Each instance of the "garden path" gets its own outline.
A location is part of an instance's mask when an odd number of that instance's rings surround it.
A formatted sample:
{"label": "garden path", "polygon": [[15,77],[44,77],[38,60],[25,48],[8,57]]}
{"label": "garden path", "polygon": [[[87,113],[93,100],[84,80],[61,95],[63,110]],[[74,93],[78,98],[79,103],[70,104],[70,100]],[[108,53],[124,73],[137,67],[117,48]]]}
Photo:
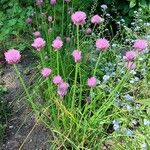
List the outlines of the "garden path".
{"label": "garden path", "polygon": [[[27,106],[25,98],[21,97],[23,91],[21,87],[20,83],[12,67],[8,66],[7,65],[4,69],[4,73],[2,77],[2,79],[5,83],[6,86],[9,92],[5,95],[4,100],[6,100],[10,106],[11,110],[11,114],[9,118],[8,119],[8,126],[6,131],[6,135],[5,142],[0,149],[5,150],[18,150],[22,144],[22,148],[19,150],[47,150],[49,149],[49,145],[48,141],[51,136],[49,131],[42,125],[38,123],[37,122],[35,117],[32,113],[30,108]],[[23,72],[26,68],[28,71],[24,77],[26,81],[29,81],[29,77],[30,78],[32,73],[31,72],[29,68],[28,70],[29,62],[25,62],[23,61],[22,63],[18,65],[20,70]],[[27,136],[28,136],[27,140],[25,140]],[[29,135],[30,131],[32,133]],[[23,144],[24,140],[26,142]]]}

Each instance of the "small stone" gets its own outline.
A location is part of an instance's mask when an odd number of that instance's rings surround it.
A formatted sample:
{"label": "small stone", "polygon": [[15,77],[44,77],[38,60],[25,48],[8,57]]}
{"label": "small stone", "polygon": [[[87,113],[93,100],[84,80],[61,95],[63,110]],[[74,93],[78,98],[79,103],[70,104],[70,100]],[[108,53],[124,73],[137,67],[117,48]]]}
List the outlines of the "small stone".
{"label": "small stone", "polygon": [[9,126],[10,129],[14,128],[12,127],[14,126]]}
{"label": "small stone", "polygon": [[7,142],[7,147],[6,145],[7,149],[12,150],[14,150],[18,148],[19,146],[19,142],[15,141],[14,141],[10,140],[12,141]]}
{"label": "small stone", "polygon": [[100,149],[103,150],[107,150],[107,148],[108,147],[104,146]]}

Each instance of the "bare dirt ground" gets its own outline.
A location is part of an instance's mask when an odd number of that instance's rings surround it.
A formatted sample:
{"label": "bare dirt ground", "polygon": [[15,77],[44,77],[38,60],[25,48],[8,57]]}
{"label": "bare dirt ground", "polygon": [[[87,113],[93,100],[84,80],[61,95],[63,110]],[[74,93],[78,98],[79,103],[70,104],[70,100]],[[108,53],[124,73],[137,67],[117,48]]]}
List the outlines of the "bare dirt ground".
{"label": "bare dirt ground", "polygon": [[[9,118],[8,119],[8,124],[6,132],[5,142],[4,143],[1,147],[0,149],[3,150],[19,150],[20,147],[20,150],[48,150],[50,146],[49,144],[49,140],[51,136],[49,131],[41,124],[37,123],[35,117],[27,105],[25,98],[21,96],[23,91],[19,81],[15,73],[12,68],[13,67],[7,66],[4,69],[4,73],[1,78],[5,83],[5,84],[8,89],[8,93],[5,95],[4,100],[6,100],[10,106],[11,110],[11,114]],[[24,71],[26,67],[27,69],[30,63],[26,62],[18,65],[20,70]],[[27,82],[30,77],[30,74],[24,76]]]}

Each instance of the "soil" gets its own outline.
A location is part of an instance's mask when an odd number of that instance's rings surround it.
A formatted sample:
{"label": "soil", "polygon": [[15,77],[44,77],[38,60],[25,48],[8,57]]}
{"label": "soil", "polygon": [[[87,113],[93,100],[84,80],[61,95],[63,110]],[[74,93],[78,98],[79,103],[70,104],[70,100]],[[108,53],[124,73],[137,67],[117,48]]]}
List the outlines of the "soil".
{"label": "soil", "polygon": [[[23,147],[19,150],[47,150],[50,148],[49,141],[51,137],[50,131],[43,126],[42,124],[38,123],[37,122],[34,115],[31,110],[27,105],[25,98],[24,99],[22,95],[21,97],[23,91],[19,81],[14,71],[13,72],[13,68],[9,65],[5,67],[4,68],[4,72],[1,78],[4,81],[8,91],[4,98],[9,105],[11,110],[11,114],[9,118],[8,117],[8,121],[5,140],[3,145],[1,146],[0,147],[1,150],[18,150],[21,146]],[[19,70],[23,72],[26,69],[30,70],[28,71],[31,73],[27,73],[24,77],[27,83],[32,73],[30,69],[28,69],[30,62],[24,62],[19,64],[18,63]],[[29,135],[30,131],[32,133]],[[26,139],[27,135],[29,137]]]}

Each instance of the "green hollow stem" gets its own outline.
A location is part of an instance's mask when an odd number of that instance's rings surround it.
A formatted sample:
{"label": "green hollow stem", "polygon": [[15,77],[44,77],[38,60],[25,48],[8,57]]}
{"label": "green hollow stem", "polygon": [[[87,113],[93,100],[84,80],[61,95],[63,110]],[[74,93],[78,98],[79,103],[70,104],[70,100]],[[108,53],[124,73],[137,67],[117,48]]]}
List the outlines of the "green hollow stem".
{"label": "green hollow stem", "polygon": [[[76,89],[77,85],[77,83],[78,71],[79,67],[79,63],[76,63],[75,70],[75,75],[74,86],[73,93],[72,106],[73,109],[75,102]],[[77,28],[76,32],[77,30],[77,48],[79,51],[79,27],[78,24],[76,30]]]}
{"label": "green hollow stem", "polygon": [[[44,68],[46,64],[44,56],[44,50],[41,50],[39,56],[40,54],[40,58],[43,69]],[[49,78],[48,80],[46,80],[48,88],[48,92],[49,91],[51,90],[51,86]]]}
{"label": "green hollow stem", "polygon": [[121,80],[110,94],[109,96],[103,104],[99,109],[97,112],[95,112],[94,116],[90,119],[93,121],[95,121],[93,120],[99,116],[103,116],[106,112],[111,106],[112,105],[113,105],[115,98],[116,93],[120,93],[122,89],[123,88],[125,83],[127,82],[130,77],[130,72],[127,70],[126,74],[123,76]]}
{"label": "green hollow stem", "polygon": [[[62,57],[60,52],[59,57],[60,62],[59,66],[59,70],[61,68],[62,73],[64,78],[66,78],[65,71],[65,69],[63,65],[63,62]],[[60,70],[58,71],[60,72]]]}
{"label": "green hollow stem", "polygon": [[79,47],[79,25],[77,25],[77,49],[80,50]]}
{"label": "green hollow stem", "polygon": [[22,78],[20,73],[16,65],[14,64],[13,66],[16,73],[19,78],[21,84],[24,89],[25,92],[27,96],[28,100],[32,107],[35,112],[37,112],[35,105],[33,102],[32,98],[29,93],[24,81],[23,78]]}
{"label": "green hollow stem", "polygon": [[94,32],[96,25],[95,23],[92,31]]}
{"label": "green hollow stem", "polygon": [[63,1],[63,8],[62,12],[63,10],[62,15],[62,27],[60,28],[62,29],[61,33],[63,37],[64,29],[64,0]]}
{"label": "green hollow stem", "polygon": [[81,67],[79,67],[79,71],[80,83],[80,88],[79,101],[79,107],[82,108],[81,104],[82,102],[82,95],[83,89],[82,82],[81,78],[82,80],[82,76],[81,73],[82,75],[81,71]]}
{"label": "green hollow stem", "polygon": [[59,51],[57,49],[57,57],[56,55],[57,63],[57,74],[59,74]]}
{"label": "green hollow stem", "polygon": [[101,54],[101,53],[100,51],[98,58],[94,69],[93,76],[95,76],[97,71],[98,65],[100,60]]}
{"label": "green hollow stem", "polygon": [[[35,18],[36,18],[36,24],[38,31],[39,29],[39,27],[37,14],[36,12]],[[35,6],[36,11],[37,12],[37,8]]]}
{"label": "green hollow stem", "polygon": [[78,71],[78,67],[79,67],[77,62],[75,70],[75,74],[74,87],[73,93],[72,106],[73,109],[75,102],[75,96],[76,92],[77,82]]}
{"label": "green hollow stem", "polygon": [[[43,69],[45,66],[44,55],[44,51],[41,51],[40,54],[40,58],[42,65]],[[46,80],[48,88],[48,91],[52,90],[51,89],[50,80],[48,80],[50,79]]]}
{"label": "green hollow stem", "polygon": [[40,55],[39,53],[40,56],[40,58],[42,65],[43,68],[45,63],[44,60],[44,54],[42,50],[41,50]]}
{"label": "green hollow stem", "polygon": [[[54,30],[55,24],[56,14],[56,10],[54,6],[54,19],[53,24],[53,28]],[[53,29],[53,38],[55,37],[55,34]]]}
{"label": "green hollow stem", "polygon": [[[96,76],[96,74],[98,66],[100,60],[101,54],[101,53],[100,51],[98,58],[93,72],[93,76]],[[93,92],[93,88],[90,89],[90,94],[92,100],[92,96],[91,96]]]}

